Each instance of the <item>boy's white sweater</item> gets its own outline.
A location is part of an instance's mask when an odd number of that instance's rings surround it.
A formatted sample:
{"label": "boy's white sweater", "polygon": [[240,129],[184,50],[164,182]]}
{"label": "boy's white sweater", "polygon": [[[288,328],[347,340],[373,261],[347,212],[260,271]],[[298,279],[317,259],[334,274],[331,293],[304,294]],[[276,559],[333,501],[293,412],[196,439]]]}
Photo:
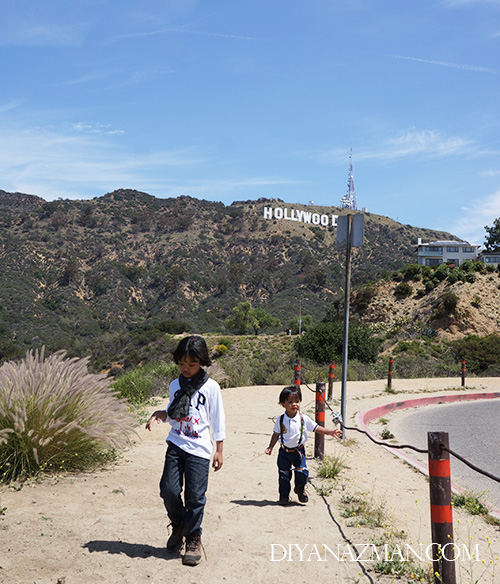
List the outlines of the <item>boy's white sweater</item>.
{"label": "boy's white sweater", "polygon": [[[173,419],[167,416],[167,420],[172,426],[167,440],[189,453],[209,460],[212,454],[213,446],[210,434],[210,426],[212,430],[212,437],[214,441],[221,441],[225,439],[225,415],[220,387],[217,382],[209,378],[205,384],[195,392],[191,398],[188,417],[180,419]],[[169,406],[172,401],[176,392],[180,390],[179,380],[177,379],[171,382],[169,390]]]}

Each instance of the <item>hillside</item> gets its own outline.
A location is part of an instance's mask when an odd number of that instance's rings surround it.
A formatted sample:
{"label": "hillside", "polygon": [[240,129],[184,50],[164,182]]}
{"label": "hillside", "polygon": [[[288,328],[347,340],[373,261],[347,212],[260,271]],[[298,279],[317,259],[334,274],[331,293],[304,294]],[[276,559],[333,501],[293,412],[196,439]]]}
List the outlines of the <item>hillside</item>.
{"label": "hillside", "polygon": [[[413,290],[408,294],[398,294],[397,289],[402,279],[382,280],[369,287],[369,301],[359,306],[361,297],[366,296],[367,287],[360,288],[353,293],[353,312],[356,319],[371,326],[373,330],[387,337],[386,347],[391,348],[397,339],[408,339],[421,336],[424,329],[430,329],[442,340],[456,340],[471,334],[482,336],[500,333],[500,271],[474,272],[475,282],[461,281],[451,282],[446,278],[430,291],[426,292],[422,281],[407,281]],[[450,295],[456,305],[451,311],[444,306],[446,295]]]}
{"label": "hillside", "polygon": [[[229,206],[184,196],[173,199],[160,199],[142,192],[121,189],[94,199],[81,201],[63,200],[47,202],[36,196],[0,191],[0,359],[13,358],[28,349],[46,345],[49,350],[66,349],[70,355],[92,354],[95,367],[107,367],[116,361],[132,363],[164,351],[165,332],[178,332],[178,327],[195,331],[225,332],[224,321],[236,304],[247,299],[281,320],[283,330],[290,318],[297,318],[299,299],[303,299],[303,314],[311,314],[316,322],[322,319],[334,300],[341,298],[344,279],[344,251],[336,247],[336,228],[283,220],[268,220],[263,217],[264,206],[271,205],[311,211],[311,207],[287,205],[276,199],[236,202]],[[364,246],[353,251],[352,276],[353,287],[376,279],[415,261],[417,240],[458,239],[450,234],[401,224],[387,217],[366,213]],[[334,207],[314,207],[314,212],[341,215],[347,211]]]}

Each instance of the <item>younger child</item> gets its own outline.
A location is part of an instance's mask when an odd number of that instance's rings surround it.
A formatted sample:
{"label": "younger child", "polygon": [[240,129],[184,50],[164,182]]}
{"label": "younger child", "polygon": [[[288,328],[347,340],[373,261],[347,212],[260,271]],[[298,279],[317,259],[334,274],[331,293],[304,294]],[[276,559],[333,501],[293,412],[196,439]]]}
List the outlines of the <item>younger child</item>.
{"label": "younger child", "polygon": [[278,454],[277,463],[279,471],[279,503],[284,506],[290,502],[289,494],[291,490],[292,466],[294,467],[295,481],[295,486],[294,490],[300,502],[307,503],[308,497],[305,488],[309,474],[306,463],[304,444],[307,440],[307,432],[309,431],[340,438],[342,434],[340,429],[328,430],[317,424],[308,416],[300,413],[300,404],[302,400],[301,390],[299,386],[294,385],[285,387],[280,393],[279,402],[285,409],[285,413],[278,418],[274,426],[274,430],[268,447],[265,451],[267,455],[271,455],[274,446],[280,439],[280,449]]}
{"label": "younger child", "polygon": [[[160,482],[160,493],[172,525],[172,533],[167,542],[167,552],[178,552],[186,538],[186,546],[182,564],[194,566],[201,560],[201,527],[206,499],[210,462],[213,448],[210,433],[210,426],[216,446],[212,466],[216,472],[223,466],[223,441],[225,437],[225,416],[219,384],[210,378],[201,366],[209,366],[211,362],[205,340],[199,336],[188,336],[181,340],[173,354],[174,360],[180,369],[180,376],[170,384],[168,409],[154,412],[146,423],[146,429],[151,430],[152,422],[170,422],[171,428],[167,440],[168,445],[163,472]],[[181,496],[184,484],[184,503]]]}

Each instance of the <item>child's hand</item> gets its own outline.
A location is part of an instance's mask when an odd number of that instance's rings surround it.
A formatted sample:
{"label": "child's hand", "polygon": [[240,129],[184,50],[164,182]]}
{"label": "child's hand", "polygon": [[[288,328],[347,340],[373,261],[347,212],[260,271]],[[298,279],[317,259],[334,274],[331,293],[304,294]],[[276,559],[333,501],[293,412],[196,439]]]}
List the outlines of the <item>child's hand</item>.
{"label": "child's hand", "polygon": [[338,429],[334,429],[336,430],[332,430],[330,435],[333,437],[340,439],[342,436],[342,430]]}
{"label": "child's hand", "polygon": [[150,417],[146,423],[146,424],[145,428],[150,431],[151,431],[152,424],[155,420],[158,424],[159,423],[165,419],[167,414],[163,411],[155,411]]}

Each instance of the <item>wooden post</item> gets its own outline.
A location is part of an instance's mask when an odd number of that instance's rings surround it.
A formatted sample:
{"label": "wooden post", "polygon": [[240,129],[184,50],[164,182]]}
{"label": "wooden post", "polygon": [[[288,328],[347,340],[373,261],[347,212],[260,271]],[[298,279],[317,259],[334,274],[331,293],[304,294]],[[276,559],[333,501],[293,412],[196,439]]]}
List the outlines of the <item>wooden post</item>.
{"label": "wooden post", "polygon": [[451,497],[450,454],[441,447],[449,448],[449,438],[448,433],[440,432],[428,432],[428,445],[430,492],[430,505],[431,517],[433,570],[436,584],[456,584],[452,510]]}
{"label": "wooden post", "polygon": [[332,362],[329,367],[328,391],[328,400],[332,400],[333,396],[333,390],[334,374],[334,370],[335,366]]}
{"label": "wooden post", "polygon": [[[320,426],[325,427],[325,382],[317,382],[316,385],[315,414],[315,421]],[[315,458],[324,459],[324,436],[317,433],[315,433],[315,443],[314,454]]]}
{"label": "wooden post", "polygon": [[464,388],[465,384],[465,361],[466,360],[462,359],[461,364],[461,384]]}
{"label": "wooden post", "polygon": [[392,387],[393,367],[393,359],[391,356],[389,360],[388,379],[388,389],[391,389]]}

